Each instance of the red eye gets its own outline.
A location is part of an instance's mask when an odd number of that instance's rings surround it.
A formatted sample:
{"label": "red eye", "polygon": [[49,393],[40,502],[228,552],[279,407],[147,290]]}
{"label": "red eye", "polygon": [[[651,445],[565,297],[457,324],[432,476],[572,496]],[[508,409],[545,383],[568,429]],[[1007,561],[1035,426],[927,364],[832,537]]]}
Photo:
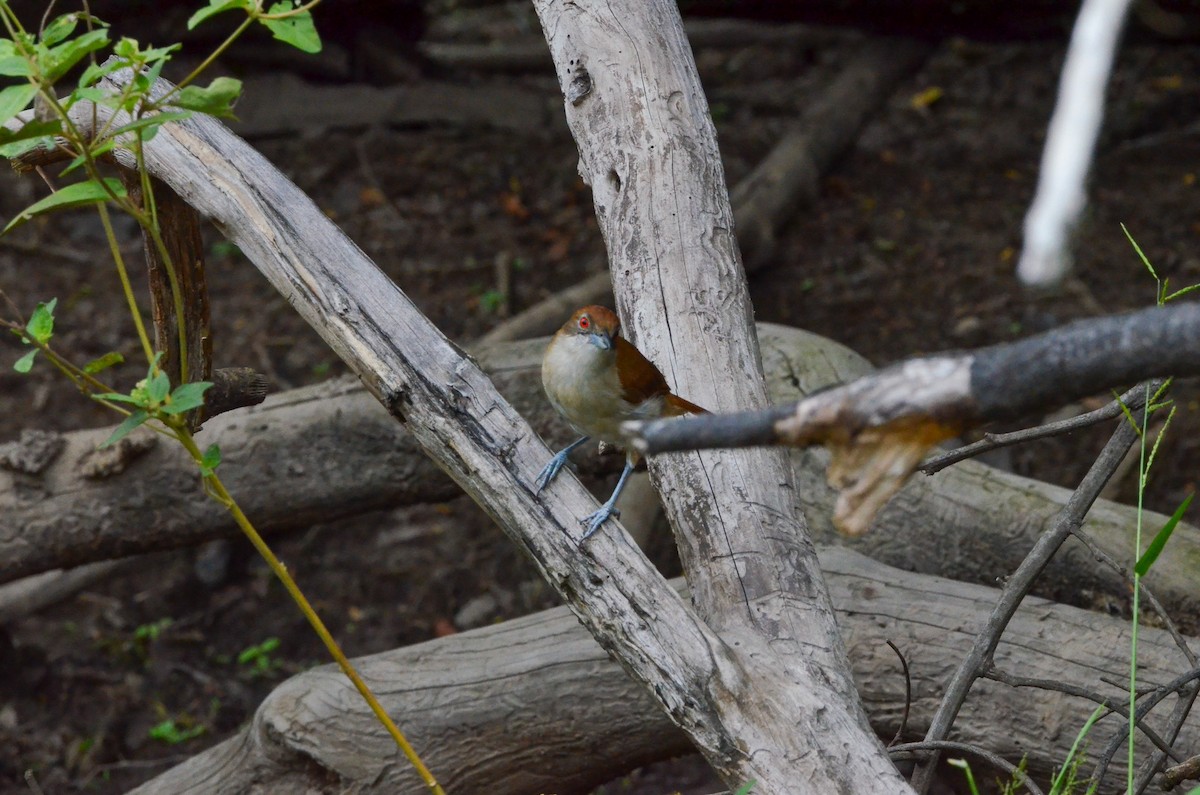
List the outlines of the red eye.
{"label": "red eye", "polygon": [[587,330],[590,326],[590,319],[586,316],[581,316],[578,322],[578,327],[582,330]]}

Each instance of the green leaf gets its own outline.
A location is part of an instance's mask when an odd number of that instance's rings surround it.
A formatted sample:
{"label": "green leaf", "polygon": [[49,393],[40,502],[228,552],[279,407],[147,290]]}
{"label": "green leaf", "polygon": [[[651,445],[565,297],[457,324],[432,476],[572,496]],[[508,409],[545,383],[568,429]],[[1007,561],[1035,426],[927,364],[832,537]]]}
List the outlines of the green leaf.
{"label": "green leaf", "polygon": [[[310,54],[320,52],[322,45],[309,11],[305,11],[283,19],[261,19],[262,23],[270,30],[275,38]],[[273,4],[268,10],[268,14],[283,14],[294,9],[294,5],[286,0],[282,0]]]}
{"label": "green leaf", "polygon": [[52,145],[54,135],[61,133],[63,124],[59,118],[46,121],[30,120],[17,130],[11,130],[0,127],[0,157],[13,158],[17,156],[40,146],[48,147]]}
{"label": "green leaf", "polygon": [[12,85],[0,91],[0,126],[27,108],[36,96],[38,89],[36,85],[27,83],[26,84]]}
{"label": "green leaf", "polygon": [[113,351],[107,353],[102,356],[92,360],[83,366],[83,372],[87,374],[93,375],[115,366],[124,363],[124,356],[118,352]]}
{"label": "green leaf", "polygon": [[1148,259],[1123,223],[1120,223],[1121,228],[1137,254],[1154,279],[1158,281],[1159,277]]}
{"label": "green leaf", "polygon": [[1194,496],[1194,491],[1182,503],[1155,536],[1151,543],[1135,565],[1135,572],[1142,577],[1146,575],[1161,553],[1167,542],[1189,506]]}
{"label": "green leaf", "polygon": [[248,0],[209,0],[209,5],[195,12],[189,19],[187,23],[188,30],[192,30],[198,25],[214,15],[236,8],[250,9]]}
{"label": "green leaf", "polygon": [[12,77],[29,77],[34,73],[31,65],[27,59],[21,56],[10,56],[0,57],[0,75]]}
{"label": "green leaf", "polygon": [[204,452],[200,464],[201,472],[204,477],[211,477],[221,462],[221,452],[218,445],[215,443],[209,446]]}
{"label": "green leaf", "polygon": [[207,87],[187,86],[169,101],[170,105],[201,112],[220,117],[232,117],[232,103],[241,95],[242,81],[226,77],[217,77]]}
{"label": "green leaf", "polygon": [[149,419],[148,413],[144,410],[139,408],[129,415],[113,432],[108,439],[99,446],[102,449],[111,446],[122,439]]}
{"label": "green leaf", "polygon": [[62,124],[60,119],[53,119],[48,121],[30,120],[17,130],[0,129],[0,144],[7,144],[17,141],[53,135],[62,132]]}
{"label": "green leaf", "polygon": [[80,101],[90,101],[96,103],[102,103],[111,96],[108,92],[96,87],[85,87],[78,88],[68,95],[63,103],[65,108],[70,108]]}
{"label": "green leaf", "polygon": [[41,33],[40,40],[44,45],[52,46],[62,41],[73,32],[78,23],[79,19],[77,14],[72,13],[60,16],[50,22]]}
{"label": "green leaf", "polygon": [[36,341],[43,344],[47,343],[52,337],[54,321],[53,313],[56,307],[57,299],[53,298],[49,302],[39,303],[26,325],[26,332]]}
{"label": "green leaf", "polygon": [[1168,302],[1199,289],[1200,289],[1200,284],[1195,284],[1164,296],[1163,303]]}
{"label": "green leaf", "polygon": [[[115,148],[116,144],[115,139],[108,138],[93,147],[89,150],[94,160],[98,158]],[[60,177],[64,177],[83,166],[88,161],[82,153],[69,163],[59,174]]]}
{"label": "green leaf", "polygon": [[170,392],[170,381],[169,376],[165,373],[160,371],[147,378],[145,387],[148,400],[151,405],[158,406],[164,403]]}
{"label": "green leaf", "polygon": [[123,198],[127,192],[119,179],[110,177],[103,180],[103,184],[94,180],[89,180],[66,186],[47,197],[31,205],[15,217],[0,234],[4,234],[33,217],[52,210],[65,209],[99,203],[110,198],[110,193]]}
{"label": "green leaf", "polygon": [[178,387],[171,393],[170,402],[161,408],[163,412],[169,414],[179,414],[197,408],[203,404],[203,395],[213,384],[209,382],[192,382]]}
{"label": "green leaf", "polygon": [[31,369],[38,350],[36,348],[29,351],[21,357],[14,363],[13,368],[17,373],[28,373]]}
{"label": "green leaf", "polygon": [[89,64],[82,73],[78,81],[78,88],[84,88],[91,86],[102,78],[120,69],[127,67],[127,64],[117,59],[98,64]]}
{"label": "green leaf", "polygon": [[100,28],[89,31],[50,50],[43,62],[43,72],[47,79],[53,82],[57,80],[91,52],[104,48],[109,44],[109,32],[107,28]]}

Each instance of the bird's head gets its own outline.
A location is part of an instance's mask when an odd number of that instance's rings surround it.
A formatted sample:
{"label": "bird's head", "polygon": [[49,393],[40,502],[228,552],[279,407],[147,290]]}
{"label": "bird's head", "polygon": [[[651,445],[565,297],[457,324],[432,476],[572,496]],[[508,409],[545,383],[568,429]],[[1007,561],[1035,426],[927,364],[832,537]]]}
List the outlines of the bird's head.
{"label": "bird's head", "polygon": [[596,305],[590,305],[577,310],[558,332],[559,337],[577,338],[603,351],[613,350],[616,338],[619,334],[620,322],[616,314],[607,308]]}

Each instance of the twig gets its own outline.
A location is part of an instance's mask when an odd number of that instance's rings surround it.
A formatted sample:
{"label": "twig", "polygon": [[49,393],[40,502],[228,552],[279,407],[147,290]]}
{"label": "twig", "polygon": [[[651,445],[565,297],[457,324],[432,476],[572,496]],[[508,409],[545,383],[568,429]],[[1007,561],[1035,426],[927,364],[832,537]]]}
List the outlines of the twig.
{"label": "twig", "polygon": [[1122,412],[1121,403],[1131,410],[1136,410],[1143,405],[1145,397],[1143,387],[1134,387],[1115,400],[1098,409],[1066,419],[1007,433],[986,433],[983,439],[939,454],[926,460],[919,468],[925,475],[932,475],[954,464],[996,449],[1070,432],[1121,416]]}
{"label": "twig", "polygon": [[905,701],[900,725],[892,741],[888,744],[889,748],[895,746],[902,738],[906,730],[912,701],[911,677],[907,660],[896,645],[890,640],[886,643],[896,654],[901,664],[905,680]]}
{"label": "twig", "polygon": [[[1122,419],[1114,433],[1081,482],[1056,517],[1053,526],[1042,535],[1014,573],[1007,581],[987,622],[976,638],[969,653],[963,658],[948,684],[942,700],[931,721],[926,739],[932,741],[942,740],[946,737],[974,681],[991,666],[992,656],[1006,627],[1036,579],[1062,544],[1078,526],[1129,448],[1139,437],[1132,424]],[[937,758],[936,753],[918,765],[913,778],[913,786],[920,793],[925,793],[930,785]]]}
{"label": "twig", "polygon": [[[1135,721],[1140,722],[1166,697],[1181,690],[1185,686],[1200,679],[1200,668],[1196,668],[1178,677],[1165,685],[1157,688],[1143,700],[1139,702],[1135,716]],[[1128,737],[1127,732],[1121,731],[1114,734],[1097,764],[1093,777],[1097,781],[1102,780],[1113,758]]]}
{"label": "twig", "polygon": [[[1116,714],[1128,719],[1128,708],[1112,698],[1078,685],[1054,680],[1015,676],[1001,670],[993,665],[981,674],[981,678],[989,679],[1017,688],[1025,687],[1059,692],[1088,700],[1107,709],[1109,714]],[[1154,730],[1139,723],[1138,727],[1155,746],[1175,759],[1180,759],[1179,754]]]}
{"label": "twig", "polygon": [[[1139,578],[1138,582],[1143,596],[1147,598],[1152,608],[1161,619],[1165,627],[1191,666],[1196,667],[1200,662],[1162,604],[1146,585],[1143,579]],[[1132,584],[1134,580],[1131,572],[1095,543],[1091,537],[1080,528],[1076,528],[1071,534],[1085,545],[1097,560],[1115,571]]]}
{"label": "twig", "polygon": [[916,755],[922,751],[950,751],[977,756],[1010,776],[1033,795],[1044,795],[1041,789],[1035,785],[1027,773],[998,755],[979,746],[965,743],[941,740],[927,740],[888,747],[889,755],[904,753]]}
{"label": "twig", "polygon": [[1184,781],[1200,779],[1200,754],[1191,757],[1179,764],[1163,771],[1163,778],[1161,782],[1161,788],[1165,791],[1172,789]]}
{"label": "twig", "polygon": [[[1184,723],[1188,717],[1200,691],[1200,685],[1192,683],[1186,692],[1177,702],[1168,721],[1168,727],[1167,736],[1172,743],[1177,739]],[[1140,795],[1147,788],[1155,773],[1165,763],[1167,754],[1159,750],[1144,764],[1138,774],[1135,783],[1135,795]],[[1173,753],[1172,758],[1179,759]]]}
{"label": "twig", "polygon": [[819,443],[835,437],[852,439],[867,429],[902,429],[920,423],[964,428],[1056,405],[1118,385],[1160,376],[1200,374],[1200,304],[1183,302],[1164,307],[1152,307],[1132,313],[1083,320],[1015,342],[995,345],[964,353],[949,353],[905,360],[851,383],[808,396],[794,404],[755,411],[623,424],[623,431],[640,453],[647,454],[706,448],[726,448],[772,444],[800,445]]}

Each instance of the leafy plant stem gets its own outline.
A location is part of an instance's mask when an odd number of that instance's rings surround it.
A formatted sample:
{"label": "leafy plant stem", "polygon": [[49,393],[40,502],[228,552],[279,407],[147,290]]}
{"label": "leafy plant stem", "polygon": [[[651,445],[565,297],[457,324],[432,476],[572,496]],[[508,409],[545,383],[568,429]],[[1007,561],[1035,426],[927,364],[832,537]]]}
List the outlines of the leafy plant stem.
{"label": "leafy plant stem", "polygon": [[[347,658],[284,565],[276,556],[242,511],[216,474],[212,473],[204,477],[206,488],[213,497],[224,506],[295,602],[340,668],[351,681],[376,717],[388,732],[430,790],[438,795],[444,795],[444,791]],[[181,421],[170,424],[181,444],[198,463],[203,460],[203,453]]]}
{"label": "leafy plant stem", "polygon": [[128,305],[147,361],[153,361],[155,356],[154,351],[146,330],[119,246],[107,207],[101,202],[97,207],[117,270]]}
{"label": "leafy plant stem", "polygon": [[223,54],[244,32],[255,20],[255,16],[247,16],[235,30],[194,69],[164,96],[155,101],[159,104],[167,104],[169,99],[197,79],[197,77],[211,66],[213,62]]}

